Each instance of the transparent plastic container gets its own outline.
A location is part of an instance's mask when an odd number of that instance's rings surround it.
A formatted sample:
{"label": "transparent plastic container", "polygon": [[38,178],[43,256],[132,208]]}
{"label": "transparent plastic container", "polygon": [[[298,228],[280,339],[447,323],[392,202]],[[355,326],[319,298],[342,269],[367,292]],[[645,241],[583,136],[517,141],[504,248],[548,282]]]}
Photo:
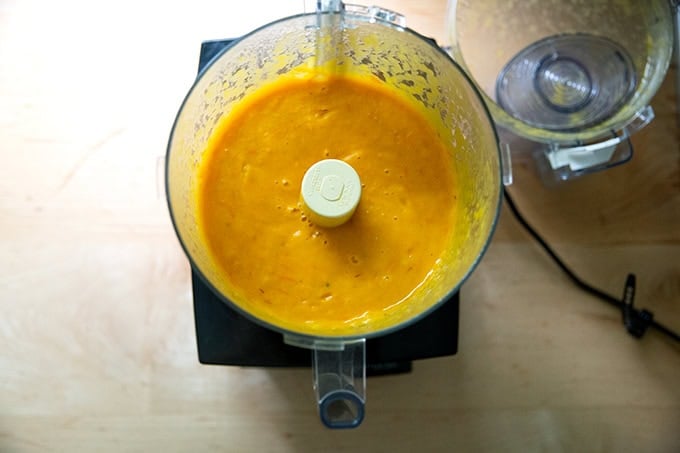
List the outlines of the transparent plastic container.
{"label": "transparent plastic container", "polygon": [[648,104],[663,80],[671,58],[673,37],[672,8],[670,0],[554,0],[536,1],[514,0],[449,0],[448,26],[453,58],[462,65],[482,92],[496,124],[522,137],[546,144],[543,155],[560,180],[613,166],[630,160],[633,151],[629,136],[653,120],[655,114]]}
{"label": "transparent plastic container", "polygon": [[[282,334],[282,341],[295,346],[311,349],[313,353],[314,381],[321,421],[330,428],[346,428],[358,426],[364,418],[365,387],[365,339],[405,327],[431,312],[457,290],[479,261],[488,244],[496,223],[501,199],[502,175],[498,141],[492,120],[480,95],[463,71],[436,44],[404,26],[404,17],[390,11],[334,2],[333,6],[318,12],[285,18],[259,28],[235,42],[215,57],[200,74],[180,108],[169,139],[166,161],[166,190],[173,226],[193,268],[220,299],[257,323]],[[248,302],[233,294],[209,253],[196,222],[196,200],[191,196],[208,139],[218,121],[227,116],[243,97],[301,65],[311,67],[329,64],[344,74],[364,75],[391,86],[417,101],[423,113],[444,135],[444,140],[453,140],[453,131],[462,130],[467,140],[450,159],[460,177],[459,204],[465,208],[459,210],[456,229],[457,248],[446,251],[446,268],[427,292],[388,322],[379,326],[367,324],[341,334],[319,335],[303,329],[292,330],[262,317]]]}

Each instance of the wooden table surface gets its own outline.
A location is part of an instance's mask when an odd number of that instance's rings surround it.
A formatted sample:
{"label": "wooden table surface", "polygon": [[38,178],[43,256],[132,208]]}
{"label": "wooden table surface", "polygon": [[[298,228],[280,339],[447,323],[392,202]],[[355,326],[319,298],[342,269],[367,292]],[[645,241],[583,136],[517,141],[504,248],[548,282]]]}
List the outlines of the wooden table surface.
{"label": "wooden table surface", "polygon": [[[47,451],[240,451],[583,451],[680,452],[680,348],[653,331],[639,341],[626,334],[618,312],[574,287],[504,209],[490,249],[462,292],[459,354],[452,357],[416,362],[412,374],[369,379],[366,419],[358,430],[337,432],[324,429],[316,417],[309,369],[247,369],[199,365],[197,358],[189,268],[170,223],[162,188],[163,154],[174,116],[195,75],[200,41],[239,35],[267,21],[302,10],[302,1],[234,2],[198,1],[164,4],[126,0],[112,2],[5,0],[0,2],[0,358],[0,452]],[[527,142],[513,141],[516,184],[511,189],[524,213],[586,280],[618,296],[628,271],[638,274],[637,305],[652,310],[660,321],[680,331],[680,139],[672,73],[653,101],[658,118],[634,137],[635,158],[622,167],[549,189],[538,180]],[[445,0],[410,2],[393,0],[378,3],[405,13],[412,27],[445,43]]]}

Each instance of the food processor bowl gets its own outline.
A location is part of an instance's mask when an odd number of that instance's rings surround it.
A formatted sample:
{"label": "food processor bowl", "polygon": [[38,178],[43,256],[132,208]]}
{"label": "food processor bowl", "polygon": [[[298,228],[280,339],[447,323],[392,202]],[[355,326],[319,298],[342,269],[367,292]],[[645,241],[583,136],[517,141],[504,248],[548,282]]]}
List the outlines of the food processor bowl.
{"label": "food processor bowl", "polygon": [[663,80],[671,57],[673,34],[671,5],[668,0],[651,0],[642,2],[635,0],[551,0],[543,1],[503,0],[450,0],[448,22],[453,58],[464,67],[481,91],[497,125],[525,138],[547,144],[543,153],[560,180],[609,167],[629,160],[633,154],[629,136],[650,122],[655,115],[648,104]]}
{"label": "food processor bowl", "polygon": [[[356,427],[363,418],[365,394],[365,339],[399,329],[427,315],[456,291],[478,263],[489,242],[497,220],[501,197],[501,166],[498,141],[492,120],[478,91],[458,65],[432,41],[405,27],[403,16],[380,8],[337,4],[334,8],[282,19],[264,26],[239,39],[216,56],[199,75],[179,110],[169,140],[166,161],[166,183],[168,203],[174,228],[193,268],[220,299],[257,323],[281,333],[286,343],[313,349],[315,385],[321,419],[325,425],[334,428]],[[458,142],[449,159],[458,176],[460,210],[456,222],[454,247],[445,251],[445,264],[426,287],[420,288],[407,309],[398,311],[381,322],[328,332],[320,332],[288,324],[270,316],[232,290],[210,253],[198,226],[196,189],[199,183],[198,170],[203,161],[207,142],[219,121],[226,117],[242,99],[282,76],[309,68],[372,79],[388,86],[401,96],[410,99],[446,143]]]}

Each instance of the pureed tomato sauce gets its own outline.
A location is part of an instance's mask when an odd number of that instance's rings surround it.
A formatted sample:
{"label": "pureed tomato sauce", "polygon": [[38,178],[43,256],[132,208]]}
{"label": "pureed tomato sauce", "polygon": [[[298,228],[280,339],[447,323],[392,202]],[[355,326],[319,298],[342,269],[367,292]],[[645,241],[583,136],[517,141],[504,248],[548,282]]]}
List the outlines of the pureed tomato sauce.
{"label": "pureed tomato sauce", "polygon": [[[444,143],[416,106],[395,91],[374,79],[322,74],[309,71],[286,76],[244,98],[214,129],[200,168],[197,188],[199,228],[215,262],[232,293],[228,297],[243,309],[268,322],[292,330],[321,335],[350,335],[355,327],[369,323],[381,328],[389,327],[390,312],[408,309],[409,299],[422,288],[442,264],[445,250],[451,245],[456,205],[456,177],[451,161],[451,144]],[[332,228],[318,227],[307,218],[300,202],[300,184],[307,169],[316,162],[328,158],[344,160],[356,170],[362,181],[362,196],[355,214],[346,224]]]}

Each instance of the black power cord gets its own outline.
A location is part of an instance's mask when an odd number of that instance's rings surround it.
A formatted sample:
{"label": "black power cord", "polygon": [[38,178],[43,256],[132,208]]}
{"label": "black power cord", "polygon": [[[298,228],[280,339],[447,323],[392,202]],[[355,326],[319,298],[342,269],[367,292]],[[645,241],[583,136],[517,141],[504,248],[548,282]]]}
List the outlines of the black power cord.
{"label": "black power cord", "polygon": [[508,191],[504,188],[504,194],[507,205],[518,221],[541,246],[556,263],[578,287],[615,307],[621,311],[624,325],[629,333],[636,338],[641,338],[650,327],[664,334],[676,342],[680,342],[680,335],[655,320],[652,313],[647,310],[638,310],[633,305],[636,283],[635,274],[629,274],[626,280],[623,297],[619,299],[596,288],[586,282],[573,272],[556,253],[552,248],[525,219],[519,211]]}

